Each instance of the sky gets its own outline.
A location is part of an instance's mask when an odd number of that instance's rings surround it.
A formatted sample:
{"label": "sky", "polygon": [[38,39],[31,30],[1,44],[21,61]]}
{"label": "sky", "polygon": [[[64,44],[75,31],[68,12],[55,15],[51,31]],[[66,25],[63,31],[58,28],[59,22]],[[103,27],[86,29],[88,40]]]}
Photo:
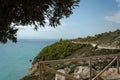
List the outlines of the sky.
{"label": "sky", "polygon": [[26,26],[17,26],[19,29],[18,34],[17,32],[18,39],[61,39],[59,38],[67,39],[71,39],[81,37],[92,36],[96,34],[102,33],[108,31],[113,31],[117,29],[120,29],[120,0],[81,0],[78,7],[77,8],[73,10],[73,14],[68,18],[66,19],[62,19],[61,21],[62,25],[58,26],[55,28],[49,27],[51,26],[46,25],[45,28],[42,27],[37,30],[39,31],[35,31],[31,26],[24,27]]}

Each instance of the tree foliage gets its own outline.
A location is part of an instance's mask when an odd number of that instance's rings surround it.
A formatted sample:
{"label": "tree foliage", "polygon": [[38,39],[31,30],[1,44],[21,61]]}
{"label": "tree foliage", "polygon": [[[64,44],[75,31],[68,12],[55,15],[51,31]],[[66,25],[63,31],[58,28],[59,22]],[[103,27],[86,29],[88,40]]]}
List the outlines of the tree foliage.
{"label": "tree foliage", "polygon": [[22,26],[29,25],[34,25],[36,30],[38,29],[38,26],[45,26],[46,22],[46,20],[48,20],[51,27],[56,27],[54,26],[60,25],[60,21],[62,18],[66,18],[70,16],[73,12],[72,11],[77,5],[78,7],[78,4],[80,0],[0,0],[0,42],[5,43],[6,43],[8,39],[14,41],[12,42],[16,42],[16,38],[17,36],[16,34],[18,30],[18,29],[14,27],[17,25],[24,25]]}

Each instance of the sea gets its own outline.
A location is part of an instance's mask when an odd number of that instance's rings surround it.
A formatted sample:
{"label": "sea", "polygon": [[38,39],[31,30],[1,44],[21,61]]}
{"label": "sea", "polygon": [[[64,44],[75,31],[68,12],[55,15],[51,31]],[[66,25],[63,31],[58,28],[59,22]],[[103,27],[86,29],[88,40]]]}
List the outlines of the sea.
{"label": "sea", "polygon": [[14,42],[9,41],[5,44],[1,44],[0,42],[0,80],[19,80],[26,75],[32,63],[31,60],[33,60],[36,55],[37,57],[37,55],[44,47],[48,45],[53,44],[53,43],[58,41],[58,39],[19,39],[17,43],[12,43]]}

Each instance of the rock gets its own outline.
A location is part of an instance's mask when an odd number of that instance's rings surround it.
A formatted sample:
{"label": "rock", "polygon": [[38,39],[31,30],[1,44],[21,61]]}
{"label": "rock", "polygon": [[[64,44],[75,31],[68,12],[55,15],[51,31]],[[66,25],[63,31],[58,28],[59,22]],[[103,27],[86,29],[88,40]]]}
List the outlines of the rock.
{"label": "rock", "polygon": [[[85,79],[89,78],[90,72],[89,67],[87,66],[80,66],[76,68],[73,75],[75,75],[73,76],[79,79]],[[92,75],[93,75],[93,74],[92,73]]]}
{"label": "rock", "polygon": [[97,44],[93,43],[90,44],[94,47],[97,47]]}
{"label": "rock", "polygon": [[[110,68],[104,72],[101,76],[101,78],[103,78],[105,80],[110,80],[115,79],[113,80],[118,80],[118,77],[120,80],[120,74],[117,73],[117,68]],[[120,71],[120,68],[119,69]]]}
{"label": "rock", "polygon": [[[61,75],[57,74],[55,76],[55,80],[65,80],[65,77]],[[59,69],[61,70],[56,70],[58,71],[65,74],[68,73],[63,69]]]}

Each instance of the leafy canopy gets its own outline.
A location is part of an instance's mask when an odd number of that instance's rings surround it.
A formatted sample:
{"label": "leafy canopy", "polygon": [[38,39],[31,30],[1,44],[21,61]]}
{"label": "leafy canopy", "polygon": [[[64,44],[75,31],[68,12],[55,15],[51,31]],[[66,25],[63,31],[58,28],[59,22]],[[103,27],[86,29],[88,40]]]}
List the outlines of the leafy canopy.
{"label": "leafy canopy", "polygon": [[[57,27],[55,26],[60,25],[60,21],[62,18],[66,18],[70,16],[73,12],[72,11],[77,5],[78,7],[78,4],[80,0],[0,0],[0,42],[5,43],[9,40],[7,39],[14,41],[12,42],[16,42],[17,40],[17,36],[16,34],[18,30],[15,26],[18,25],[24,25],[22,26],[29,25],[34,25],[34,26],[37,31],[38,27],[38,26],[42,26],[44,27],[46,23],[46,19],[47,20],[49,21],[49,25],[52,27]],[[15,25],[12,25],[13,24]]]}

